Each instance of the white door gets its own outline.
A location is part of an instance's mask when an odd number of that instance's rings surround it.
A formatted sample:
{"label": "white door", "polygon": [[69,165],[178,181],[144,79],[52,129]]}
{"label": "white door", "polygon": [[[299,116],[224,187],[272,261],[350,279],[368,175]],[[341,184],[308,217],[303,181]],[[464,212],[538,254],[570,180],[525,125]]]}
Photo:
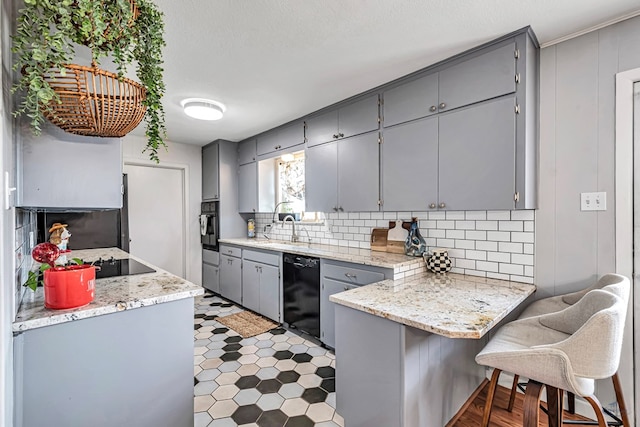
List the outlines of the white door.
{"label": "white door", "polygon": [[159,166],[125,165],[124,171],[128,176],[128,207],[130,246],[130,253],[178,276],[185,278],[185,227],[184,208],[185,204],[184,195],[184,173],[182,169],[167,168]]}
{"label": "white door", "polygon": [[[637,291],[638,279],[640,272],[640,150],[636,148],[640,147],[640,82],[634,83],[634,113],[633,130],[634,134],[633,138],[634,154],[634,193],[633,198],[634,202],[633,215],[634,254],[632,283],[634,299],[634,310],[633,314],[634,322],[634,339],[635,347],[640,341],[640,296]],[[640,410],[640,377],[636,372],[635,379],[635,412],[637,415]],[[635,355],[634,360],[635,370],[640,369],[640,351],[636,347],[634,350]]]}

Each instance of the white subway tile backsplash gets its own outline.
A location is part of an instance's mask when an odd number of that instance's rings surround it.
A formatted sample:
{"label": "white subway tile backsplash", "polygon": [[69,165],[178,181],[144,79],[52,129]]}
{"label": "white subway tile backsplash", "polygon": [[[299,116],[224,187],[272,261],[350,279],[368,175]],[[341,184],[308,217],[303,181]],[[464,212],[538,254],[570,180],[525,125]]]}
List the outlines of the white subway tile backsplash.
{"label": "white subway tile backsplash", "polygon": [[492,251],[494,252],[498,250],[498,243],[496,242],[477,240],[475,244],[477,250]]}
{"label": "white subway tile backsplash", "polygon": [[[370,249],[370,236],[372,228],[378,227],[387,228],[390,221],[405,220],[415,217],[419,219],[419,226],[428,248],[442,247],[447,249],[454,265],[453,272],[532,283],[535,269],[534,264],[535,234],[534,211],[433,211],[419,212],[345,212],[324,214],[324,223],[307,223],[301,224],[309,233],[309,238],[314,242],[352,248]],[[285,240],[290,237],[290,228],[279,227],[272,227],[271,234],[273,238]],[[271,224],[271,213],[257,213],[256,218],[258,229]],[[408,270],[401,275],[412,275],[421,270]],[[16,244],[19,237],[24,235],[22,230],[16,233]],[[307,237],[304,231],[301,236],[303,242]],[[420,264],[423,271],[425,266]]]}
{"label": "white subway tile backsplash", "polygon": [[513,220],[534,221],[534,217],[535,211],[533,210],[520,210],[516,211],[511,211],[511,219]]}
{"label": "white subway tile backsplash", "polygon": [[465,219],[470,220],[486,220],[486,215],[487,215],[486,211],[466,211],[465,214]]}
{"label": "white subway tile backsplash", "polygon": [[497,252],[488,252],[487,255],[487,259],[488,261],[505,263],[510,263],[511,261],[511,254],[507,253]]}
{"label": "white subway tile backsplash", "polygon": [[498,230],[498,221],[476,221],[476,230]]}
{"label": "white subway tile backsplash", "polygon": [[446,219],[449,220],[464,220],[465,218],[465,212],[463,211],[447,211],[446,214]]}
{"label": "white subway tile backsplash", "polygon": [[455,227],[456,229],[465,230],[473,230],[476,228],[475,223],[475,221],[468,221],[464,220],[466,221],[456,221],[455,223]]}
{"label": "white subway tile backsplash", "polygon": [[523,221],[499,221],[498,226],[499,224],[499,230],[501,231],[505,231],[522,232],[524,226]]}
{"label": "white subway tile backsplash", "polygon": [[487,211],[487,219],[490,220],[510,220],[511,218],[511,212],[509,211]]}
{"label": "white subway tile backsplash", "polygon": [[502,242],[510,242],[511,240],[511,233],[509,232],[497,231],[488,231],[487,234],[487,240]]}
{"label": "white subway tile backsplash", "polygon": [[524,268],[522,265],[506,264],[500,264],[499,267],[499,272],[505,274],[518,275],[522,276],[524,273]]}

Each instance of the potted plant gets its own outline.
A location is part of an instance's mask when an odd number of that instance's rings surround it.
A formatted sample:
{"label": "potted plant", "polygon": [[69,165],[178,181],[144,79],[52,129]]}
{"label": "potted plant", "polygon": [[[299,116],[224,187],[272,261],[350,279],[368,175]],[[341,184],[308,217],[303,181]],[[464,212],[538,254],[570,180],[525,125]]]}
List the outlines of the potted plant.
{"label": "potted plant", "polygon": [[[41,282],[44,286],[45,307],[53,309],[67,309],[80,307],[88,304],[94,299],[95,291],[95,273],[96,267],[90,264],[86,264],[80,259],[76,258],[68,265],[54,265],[60,254],[60,249],[52,243],[42,243],[35,246],[32,251],[32,257],[37,261],[42,263],[39,270],[43,278]],[[24,285],[35,291],[40,281],[38,272],[30,271],[27,280]]]}
{"label": "potted plant", "polygon": [[[147,150],[152,160],[158,161],[158,148],[165,145],[164,109],[160,101],[164,93],[162,49],[165,45],[163,15],[150,0],[62,0],[53,2],[44,0],[25,0],[25,7],[21,9],[16,33],[13,37],[13,51],[16,55],[14,69],[22,74],[12,89],[13,93],[21,91],[24,95],[14,115],[26,114],[35,133],[39,134],[45,117],[68,132],[96,136],[124,136],[99,129],[86,129],[100,122],[115,122],[111,117],[107,120],[98,120],[94,116],[102,111],[114,111],[119,114],[131,113],[133,117],[117,118],[120,122],[119,133],[131,131],[144,116],[146,122]],[[111,78],[113,91],[122,90],[123,84],[135,88],[137,83],[125,78],[126,66],[136,63],[135,71],[142,89],[132,95],[131,89],[118,93],[99,93],[100,87],[83,87],[89,94],[72,94],[71,83],[87,80],[86,85],[90,86],[92,78],[83,77],[82,73],[92,72],[93,80]],[[83,45],[92,50],[92,67],[71,65],[75,58],[77,45]],[[108,56],[117,65],[117,74],[97,69],[100,60]],[[105,102],[121,102],[113,108],[104,107]],[[78,74],[73,78],[68,78],[71,72]],[[64,106],[66,113],[59,112]]]}

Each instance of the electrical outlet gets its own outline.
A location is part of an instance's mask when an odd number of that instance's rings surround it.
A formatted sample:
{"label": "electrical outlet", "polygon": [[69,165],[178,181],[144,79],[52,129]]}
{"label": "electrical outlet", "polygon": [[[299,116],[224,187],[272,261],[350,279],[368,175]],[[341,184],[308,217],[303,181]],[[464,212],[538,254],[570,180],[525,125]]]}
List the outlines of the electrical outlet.
{"label": "electrical outlet", "polygon": [[606,211],[606,192],[592,192],[590,193],[581,193],[581,211]]}

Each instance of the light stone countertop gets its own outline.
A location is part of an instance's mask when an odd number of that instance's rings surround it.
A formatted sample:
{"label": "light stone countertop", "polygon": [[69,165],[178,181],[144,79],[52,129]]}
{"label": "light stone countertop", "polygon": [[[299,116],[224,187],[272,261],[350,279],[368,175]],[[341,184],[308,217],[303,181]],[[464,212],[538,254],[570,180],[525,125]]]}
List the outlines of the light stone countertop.
{"label": "light stone countertop", "polygon": [[396,280],[387,280],[331,295],[329,301],[413,327],[450,338],[480,338],[518,306],[537,289],[535,285],[455,274],[438,275],[429,273],[408,279]]}
{"label": "light stone countertop", "polygon": [[293,243],[275,240],[240,238],[232,239],[220,239],[218,243],[241,246],[250,248],[312,256],[320,258],[328,259],[399,270],[403,267],[424,265],[424,261],[422,257],[412,257],[402,254],[372,251],[368,249],[353,248],[340,246],[311,243]]}
{"label": "light stone countertop", "polygon": [[39,287],[35,293],[27,289],[13,325],[13,332],[17,333],[28,330],[123,311],[187,298],[191,298],[204,293],[204,288],[174,275],[117,248],[103,248],[72,251],[65,254],[69,260],[75,257],[80,258],[87,262],[91,262],[99,258],[108,259],[112,256],[116,259],[134,259],[156,270],[152,273],[97,279],[95,286],[95,299],[88,305],[74,309],[62,310],[52,310],[44,307],[44,295],[43,288]]}

